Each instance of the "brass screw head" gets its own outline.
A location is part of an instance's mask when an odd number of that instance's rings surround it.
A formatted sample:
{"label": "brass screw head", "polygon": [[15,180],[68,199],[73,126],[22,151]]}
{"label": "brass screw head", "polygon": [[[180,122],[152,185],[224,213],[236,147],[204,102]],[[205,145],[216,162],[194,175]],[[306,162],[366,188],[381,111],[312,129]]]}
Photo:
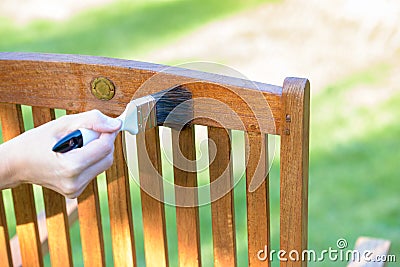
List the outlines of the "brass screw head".
{"label": "brass screw head", "polygon": [[108,79],[104,77],[99,77],[94,79],[91,83],[91,91],[93,95],[97,98],[101,100],[108,100],[112,99],[115,93],[115,87],[111,80]]}

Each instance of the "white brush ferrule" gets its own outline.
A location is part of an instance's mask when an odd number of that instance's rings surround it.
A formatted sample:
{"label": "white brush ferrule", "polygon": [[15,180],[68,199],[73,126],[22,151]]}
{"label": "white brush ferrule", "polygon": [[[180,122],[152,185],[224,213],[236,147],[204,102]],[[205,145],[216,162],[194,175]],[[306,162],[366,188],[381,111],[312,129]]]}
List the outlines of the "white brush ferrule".
{"label": "white brush ferrule", "polygon": [[122,126],[120,130],[128,131],[131,134],[135,135],[141,132],[143,132],[147,129],[157,126],[155,107],[156,102],[154,98],[150,95],[137,99],[130,102],[123,113],[118,117],[122,122]]}

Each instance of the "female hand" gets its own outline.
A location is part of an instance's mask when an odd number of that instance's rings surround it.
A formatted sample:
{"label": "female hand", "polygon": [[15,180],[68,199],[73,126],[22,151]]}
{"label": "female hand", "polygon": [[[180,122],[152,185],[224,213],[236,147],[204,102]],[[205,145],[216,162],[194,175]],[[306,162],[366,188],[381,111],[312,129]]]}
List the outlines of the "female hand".
{"label": "female hand", "polygon": [[[72,115],[67,115],[26,132],[0,146],[0,188],[12,187],[22,183],[34,183],[54,190],[70,198],[74,198],[81,194],[91,180],[99,174],[107,169],[111,166],[113,161],[114,141],[118,133],[121,126],[121,121],[106,116],[96,109],[88,112]],[[52,148],[59,139],[78,128],[87,128],[101,133],[100,137],[83,147],[64,153],[56,153],[52,151]]]}

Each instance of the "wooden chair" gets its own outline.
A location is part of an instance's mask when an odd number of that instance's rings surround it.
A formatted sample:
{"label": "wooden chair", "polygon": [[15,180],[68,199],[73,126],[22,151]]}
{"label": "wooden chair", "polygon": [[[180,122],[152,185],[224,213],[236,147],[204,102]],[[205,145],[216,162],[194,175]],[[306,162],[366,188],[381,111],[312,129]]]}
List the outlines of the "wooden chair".
{"label": "wooden chair", "polygon": [[359,258],[355,257],[349,259],[349,263],[347,267],[385,267],[387,262],[396,262],[395,254],[389,254],[391,243],[389,240],[367,237],[359,237],[356,242],[354,250],[360,252],[361,255],[368,255],[367,258]]}
{"label": "wooden chair", "polygon": [[[221,181],[210,187],[211,195],[219,194],[227,188],[232,188],[230,130],[242,130],[247,134],[245,154],[251,159],[246,164],[248,256],[250,266],[270,266],[269,260],[261,261],[258,254],[266,245],[270,249],[270,225],[267,135],[280,135],[280,249],[301,251],[307,248],[307,219],[309,123],[309,83],[306,79],[286,78],[281,87],[207,73],[140,62],[87,56],[20,53],[0,53],[0,109],[3,138],[6,141],[22,133],[24,129],[20,105],[31,105],[35,127],[54,119],[54,109],[63,109],[71,113],[97,109],[111,116],[118,116],[133,96],[138,97],[183,83],[193,94],[194,99],[213,99],[222,105],[214,105],[213,101],[195,101],[193,125],[207,125],[209,139],[214,142],[217,152],[209,167],[210,182]],[[161,170],[158,128],[153,128],[137,137],[139,177],[142,188],[155,188],[152,196],[141,190],[144,237],[145,258],[147,266],[168,266],[168,260],[164,203],[153,197],[155,193],[162,200],[163,184],[150,169]],[[123,141],[120,135],[115,142],[115,160],[113,166],[106,172],[113,256],[115,266],[135,266],[136,257],[128,173],[123,154]],[[42,248],[38,230],[38,221],[34,201],[32,185],[26,184],[12,189],[20,252],[23,266],[43,266]],[[97,185],[93,180],[78,199],[78,210],[83,256],[85,266],[105,266],[104,246]],[[72,266],[72,261],[66,198],[50,190],[43,188],[50,258],[53,266]],[[236,259],[233,203],[233,194],[231,189],[211,203],[214,262],[216,266],[236,266]],[[181,266],[201,266],[198,211],[196,207],[176,207],[178,246],[178,260]],[[187,159],[191,160],[195,158],[194,126],[178,131],[172,129],[172,144],[175,162],[179,161],[179,147]],[[3,202],[0,194],[0,257],[3,263],[13,264]],[[196,173],[174,167],[174,184],[190,188],[197,186]],[[306,262],[290,261],[281,262],[279,266],[306,266]],[[194,194],[181,196],[177,192],[176,199],[187,197],[189,202],[196,203],[197,193],[193,189]]]}

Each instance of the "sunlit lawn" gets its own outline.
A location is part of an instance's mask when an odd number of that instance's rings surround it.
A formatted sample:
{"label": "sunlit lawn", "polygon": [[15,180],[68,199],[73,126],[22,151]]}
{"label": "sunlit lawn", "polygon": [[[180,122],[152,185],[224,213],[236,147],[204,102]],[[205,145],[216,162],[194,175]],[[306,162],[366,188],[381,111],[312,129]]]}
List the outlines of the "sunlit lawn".
{"label": "sunlit lawn", "polygon": [[98,8],[91,9],[78,14],[69,20],[60,22],[38,20],[24,26],[19,26],[9,20],[0,18],[0,31],[3,37],[0,41],[0,51],[30,51],[52,53],[74,53],[115,57],[134,57],[140,53],[150,51],[209,22],[231,14],[235,12],[262,2],[274,2],[270,0],[227,0],[221,1],[201,0],[152,0],[148,1],[135,0],[131,1],[121,1]]}
{"label": "sunlit lawn", "polygon": [[309,230],[310,236],[310,247],[322,249],[331,246],[335,248],[336,239],[344,237],[352,247],[357,237],[363,235],[389,239],[393,242],[391,251],[399,257],[400,245],[400,199],[398,194],[400,173],[399,167],[400,157],[400,145],[399,141],[400,125],[397,121],[400,111],[400,88],[395,88],[397,92],[387,99],[372,105],[354,105],[355,100],[350,93],[361,86],[376,85],[376,90],[380,90],[380,84],[390,77],[391,64],[378,64],[358,73],[350,74],[347,79],[339,81],[313,97],[312,114],[311,142]]}
{"label": "sunlit lawn", "polygon": [[[311,118],[309,209],[309,248],[318,251],[331,247],[336,249],[336,239],[346,238],[351,249],[357,237],[363,235],[389,239],[393,242],[392,251],[400,259],[400,199],[398,195],[400,172],[398,167],[400,160],[400,125],[397,119],[400,115],[400,90],[389,98],[373,105],[356,105],[350,93],[363,86],[372,85],[377,86],[390,76],[391,64],[383,62],[356,73],[349,73],[347,77],[312,95]],[[154,1],[143,3],[139,1],[118,3],[80,14],[66,22],[36,22],[23,27],[18,27],[9,23],[0,24],[0,33],[10,38],[0,40],[0,51],[35,51],[65,53],[77,53],[121,57],[132,57],[160,46],[212,20],[232,13],[260,1],[207,1]],[[247,261],[245,238],[245,187],[242,179],[235,189],[236,221],[239,248],[238,254],[239,266],[246,265]],[[272,249],[279,249],[279,182],[278,157],[276,157],[270,178]],[[203,252],[202,259],[204,266],[212,265],[212,244],[209,205],[200,209]],[[143,240],[140,232],[141,224],[140,198],[137,186],[132,182],[136,247],[139,263],[143,264]],[[166,209],[171,267],[177,265],[176,248],[176,234],[175,209],[169,205]],[[108,210],[105,204],[106,192],[103,176],[99,181],[102,204],[103,225],[105,229],[105,236],[107,263],[112,264],[110,241]],[[74,258],[75,265],[81,265],[79,228],[76,223],[71,230],[74,249],[77,253]],[[243,148],[243,133],[235,131],[233,135],[233,154],[239,163]],[[171,180],[171,166],[163,164],[166,179]],[[345,263],[327,263],[323,266],[345,266]],[[207,176],[203,174],[198,180],[202,183],[207,183]],[[236,170],[235,178],[240,180],[240,170]],[[29,108],[25,108],[25,116],[29,119]],[[27,119],[27,128],[33,127],[31,121]],[[11,234],[15,234],[15,227],[10,227]],[[13,218],[8,216],[9,223],[13,225]],[[322,263],[311,263],[312,267]],[[46,264],[50,263],[47,255]],[[274,266],[279,266],[275,260]]]}

